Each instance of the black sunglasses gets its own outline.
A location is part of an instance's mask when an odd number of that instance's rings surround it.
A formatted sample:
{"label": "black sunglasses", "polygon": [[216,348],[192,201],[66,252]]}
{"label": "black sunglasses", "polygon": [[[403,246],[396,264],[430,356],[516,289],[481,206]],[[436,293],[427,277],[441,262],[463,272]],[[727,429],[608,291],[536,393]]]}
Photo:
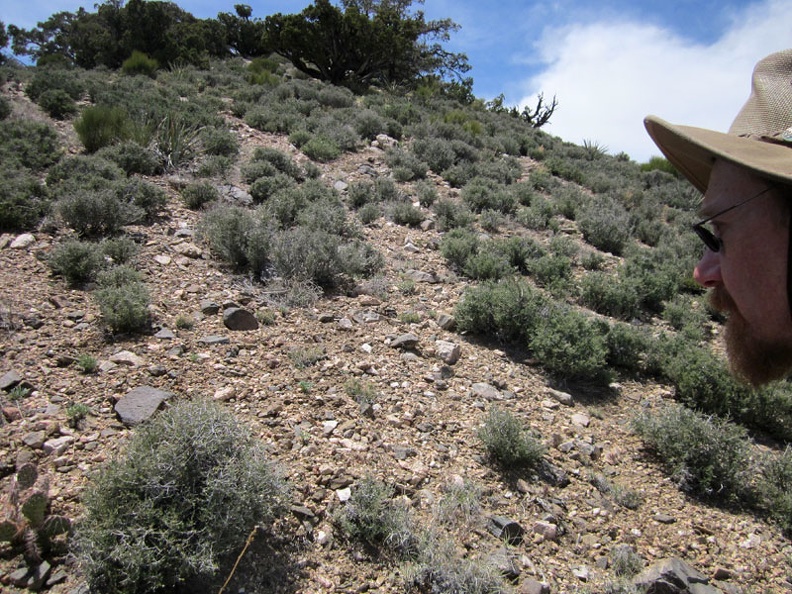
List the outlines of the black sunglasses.
{"label": "black sunglasses", "polygon": [[714,219],[755,199],[770,191],[774,187],[770,186],[757,194],[743,201],[729,207],[693,225],[692,228],[708,249],[714,252],[719,252],[723,245],[722,240],[714,235],[714,234],[703,226]]}

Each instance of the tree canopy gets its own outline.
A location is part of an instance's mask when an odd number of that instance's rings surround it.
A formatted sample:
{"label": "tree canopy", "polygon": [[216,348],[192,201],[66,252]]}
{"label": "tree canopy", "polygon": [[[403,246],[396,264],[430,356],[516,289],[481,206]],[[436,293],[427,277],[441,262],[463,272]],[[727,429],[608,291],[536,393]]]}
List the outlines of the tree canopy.
{"label": "tree canopy", "polygon": [[287,58],[299,70],[309,75],[332,83],[351,86],[375,84],[411,83],[426,75],[462,77],[470,69],[466,56],[444,51],[440,43],[449,39],[450,32],[458,30],[458,25],[449,19],[426,21],[422,12],[409,13],[413,0],[342,0],[342,9],[331,4],[329,0],[316,0],[299,14],[285,15],[279,13],[265,18],[265,31],[268,42],[273,51]]}

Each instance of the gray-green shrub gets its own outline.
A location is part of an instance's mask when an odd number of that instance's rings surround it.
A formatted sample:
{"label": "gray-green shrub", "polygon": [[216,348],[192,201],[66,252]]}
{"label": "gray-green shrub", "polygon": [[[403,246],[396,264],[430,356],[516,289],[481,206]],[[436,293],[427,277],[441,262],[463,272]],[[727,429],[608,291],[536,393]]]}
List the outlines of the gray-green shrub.
{"label": "gray-green shrub", "polygon": [[103,323],[114,333],[131,333],[144,331],[148,328],[150,296],[145,284],[139,280],[139,275],[133,268],[123,265],[114,267],[98,275],[98,280],[100,288],[95,291],[94,296],[99,306]]}
{"label": "gray-green shrub", "polygon": [[119,232],[123,226],[136,222],[142,219],[145,213],[143,209],[130,202],[119,199],[117,192],[111,189],[89,191],[76,191],[63,196],[56,201],[56,210],[65,223],[73,229],[79,236],[92,238],[97,237],[111,236]]}
{"label": "gray-green shrub", "polygon": [[488,456],[494,461],[506,469],[537,466],[545,453],[546,448],[516,416],[506,410],[495,408],[491,408],[483,426],[478,430],[477,435],[483,445]]}
{"label": "gray-green shrub", "polygon": [[138,428],[120,455],[105,466],[90,483],[83,500],[85,514],[77,529],[76,549],[90,588],[110,594],[149,593],[174,590],[190,584],[203,587],[218,580],[222,569],[227,569],[255,525],[267,526],[285,513],[288,487],[271,464],[261,445],[251,437],[251,432],[215,403],[201,399],[179,402]]}
{"label": "gray-green shrub", "polygon": [[187,208],[198,210],[209,204],[216,202],[220,197],[220,193],[214,185],[206,182],[193,182],[184,187],[181,192],[181,198]]}
{"label": "gray-green shrub", "polygon": [[76,240],[68,240],[55,246],[47,259],[47,263],[54,274],[62,276],[70,286],[75,287],[95,279],[98,272],[105,264],[104,255],[99,246],[95,243]]}
{"label": "gray-green shrub", "polygon": [[598,249],[618,255],[622,254],[631,237],[631,223],[629,215],[625,208],[614,199],[602,198],[591,202],[583,207],[577,218],[578,225],[586,241]]}

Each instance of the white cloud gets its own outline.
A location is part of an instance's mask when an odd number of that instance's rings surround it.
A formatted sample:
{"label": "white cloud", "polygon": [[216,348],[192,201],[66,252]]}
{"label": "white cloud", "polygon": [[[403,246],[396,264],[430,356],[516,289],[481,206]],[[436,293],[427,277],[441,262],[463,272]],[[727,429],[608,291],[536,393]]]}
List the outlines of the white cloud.
{"label": "white cloud", "polygon": [[752,68],[760,58],[789,45],[788,21],[792,0],[767,0],[752,5],[732,17],[733,26],[712,44],[702,45],[655,26],[631,22],[596,22],[546,30],[539,44],[539,54],[545,69],[525,81],[526,94],[519,104],[534,107],[537,92],[544,92],[546,98],[557,95],[559,106],[545,131],[579,145],[585,140],[608,147],[612,155],[623,151],[639,162],[660,154],[645,132],[642,122],[646,115],[652,113],[674,123],[687,124],[725,131],[749,95]]}

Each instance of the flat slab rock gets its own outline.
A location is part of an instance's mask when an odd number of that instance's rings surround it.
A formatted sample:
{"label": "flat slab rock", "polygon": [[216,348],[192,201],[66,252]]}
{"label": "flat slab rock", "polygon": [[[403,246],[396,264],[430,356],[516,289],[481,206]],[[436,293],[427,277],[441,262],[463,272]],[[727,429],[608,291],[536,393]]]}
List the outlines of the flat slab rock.
{"label": "flat slab rock", "polygon": [[140,386],[130,391],[117,402],[115,406],[115,410],[122,422],[129,426],[135,426],[151,418],[156,412],[164,401],[168,400],[172,395],[171,393],[148,386]]}

